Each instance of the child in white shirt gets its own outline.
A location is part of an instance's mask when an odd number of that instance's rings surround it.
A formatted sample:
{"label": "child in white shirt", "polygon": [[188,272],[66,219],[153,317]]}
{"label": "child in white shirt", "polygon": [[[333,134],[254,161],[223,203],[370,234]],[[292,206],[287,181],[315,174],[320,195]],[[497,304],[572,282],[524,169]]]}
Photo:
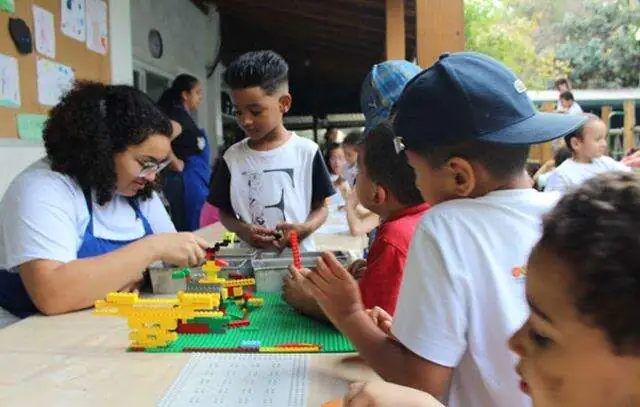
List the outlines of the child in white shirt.
{"label": "child in white shirt", "polygon": [[552,172],[548,180],[544,191],[558,191],[563,193],[582,184],[587,180],[599,174],[612,171],[630,171],[629,167],[605,155],[607,149],[606,126],[600,118],[592,114],[585,114],[588,120],[584,126],[565,137],[566,145],[572,153],[572,157],[566,160]]}

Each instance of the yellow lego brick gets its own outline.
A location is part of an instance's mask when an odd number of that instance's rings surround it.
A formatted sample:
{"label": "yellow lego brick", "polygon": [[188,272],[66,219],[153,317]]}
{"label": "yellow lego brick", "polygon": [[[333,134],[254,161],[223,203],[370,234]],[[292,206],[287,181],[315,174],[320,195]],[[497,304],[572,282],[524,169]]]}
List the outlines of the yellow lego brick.
{"label": "yellow lego brick", "polygon": [[250,286],[255,285],[255,279],[253,278],[246,278],[248,279],[229,280],[225,280],[222,284],[222,286],[226,288],[239,287]]}
{"label": "yellow lego brick", "polygon": [[262,298],[253,297],[248,300],[249,305],[260,306],[264,305],[264,299]]}
{"label": "yellow lego brick", "polygon": [[311,353],[320,352],[320,347],[314,347],[263,347],[259,348],[259,353]]}
{"label": "yellow lego brick", "polygon": [[137,293],[128,293],[116,292],[112,292],[107,294],[106,298],[106,302],[110,303],[119,304],[134,304],[138,301],[139,297]]}

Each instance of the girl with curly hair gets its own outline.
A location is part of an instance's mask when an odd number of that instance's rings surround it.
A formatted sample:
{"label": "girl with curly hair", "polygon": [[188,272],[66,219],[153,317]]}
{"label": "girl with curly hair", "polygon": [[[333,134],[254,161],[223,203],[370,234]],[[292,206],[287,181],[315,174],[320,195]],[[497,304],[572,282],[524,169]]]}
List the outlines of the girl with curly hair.
{"label": "girl with curly hair", "polygon": [[163,189],[170,206],[172,220],[179,231],[192,231],[198,229],[201,210],[209,193],[209,180],[211,176],[211,165],[209,144],[205,132],[199,128],[189,113],[197,110],[202,100],[202,85],[198,79],[188,74],[181,74],[176,77],[170,88],[165,91],[158,102],[159,105],[169,118],[180,125],[181,130],[172,141],[173,156],[169,171],[165,174]]}
{"label": "girl with curly hair", "polygon": [[143,270],[156,260],[181,266],[195,265],[204,259],[207,243],[191,233],[177,233],[157,193],[153,190],[158,172],[168,164],[172,126],[169,120],[146,95],[129,86],[79,82],[51,111],[43,133],[46,157],[30,166],[13,181],[0,204],[0,307],[18,317],[25,317],[38,312],[49,315],[87,308],[110,291],[131,291],[141,283]]}

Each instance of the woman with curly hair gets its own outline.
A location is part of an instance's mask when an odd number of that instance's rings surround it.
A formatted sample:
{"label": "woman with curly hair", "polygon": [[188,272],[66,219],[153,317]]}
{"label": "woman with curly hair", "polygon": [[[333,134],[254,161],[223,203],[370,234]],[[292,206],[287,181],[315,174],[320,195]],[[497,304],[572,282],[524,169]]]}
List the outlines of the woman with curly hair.
{"label": "woman with curly hair", "polygon": [[52,109],[43,133],[46,157],[30,166],[15,179],[6,192],[0,205],[0,309],[4,309],[19,317],[25,317],[38,312],[49,315],[87,308],[108,292],[133,290],[142,281],[142,271],[157,260],[181,266],[195,265],[204,259],[207,243],[191,233],[177,233],[160,199],[154,190],[157,173],[167,165],[170,152],[171,123],[150,98],[130,86],[80,83],[63,97],[60,103]]}
{"label": "woman with curly hair", "polygon": [[158,102],[159,105],[169,118],[181,126],[181,130],[172,141],[173,156],[169,171],[165,174],[164,192],[170,206],[172,219],[177,229],[181,231],[192,231],[198,229],[201,210],[209,192],[209,180],[211,176],[211,166],[209,145],[204,131],[198,128],[190,113],[197,110],[202,100],[202,85],[198,79],[188,74],[181,74],[176,77],[170,88],[165,91]]}

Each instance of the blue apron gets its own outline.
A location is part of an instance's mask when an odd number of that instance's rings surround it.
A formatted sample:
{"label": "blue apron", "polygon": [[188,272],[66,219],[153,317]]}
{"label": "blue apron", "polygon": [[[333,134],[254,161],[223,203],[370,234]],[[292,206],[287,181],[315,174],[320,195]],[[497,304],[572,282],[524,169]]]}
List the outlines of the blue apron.
{"label": "blue apron", "polygon": [[[12,273],[5,270],[0,270],[0,306],[20,318],[25,318],[39,312],[31,300],[26,290],[18,273]],[[140,239],[120,241],[99,238],[94,236],[92,203],[90,191],[85,191],[84,193],[87,206],[89,213],[89,219],[87,227],[84,234],[82,243],[77,253],[77,259],[94,257],[109,253]],[[151,226],[140,210],[137,200],[130,199],[129,202],[136,214],[136,217],[142,220],[144,227],[145,234],[143,237],[153,234]]]}
{"label": "blue apron", "polygon": [[184,169],[182,173],[183,189],[184,227],[186,231],[196,231],[199,227],[200,213],[209,193],[209,183],[212,171],[210,157],[210,151],[208,138],[205,132],[201,128],[201,133],[204,139],[205,143],[204,147],[199,154],[190,155],[186,160]]}

